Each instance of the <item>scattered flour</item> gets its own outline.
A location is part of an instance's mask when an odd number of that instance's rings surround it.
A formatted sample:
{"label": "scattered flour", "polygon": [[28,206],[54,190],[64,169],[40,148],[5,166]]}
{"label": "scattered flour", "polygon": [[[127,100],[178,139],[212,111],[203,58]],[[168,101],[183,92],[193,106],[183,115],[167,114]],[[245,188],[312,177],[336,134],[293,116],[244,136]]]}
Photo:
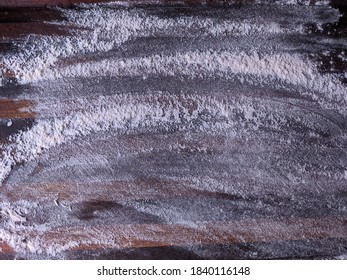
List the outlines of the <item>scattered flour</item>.
{"label": "scattered flour", "polygon": [[[336,110],[346,117],[347,95],[346,87],[332,74],[321,74],[314,63],[300,54],[273,50],[264,52],[257,45],[251,51],[237,50],[198,50],[125,58],[101,59],[69,64],[69,60],[103,52],[111,51],[136,38],[155,36],[194,37],[214,37],[233,36],[237,37],[270,36],[301,34],[305,34],[304,23],[296,28],[284,28],[281,24],[260,19],[244,20],[219,20],[189,16],[171,19],[147,14],[144,10],[115,8],[114,4],[83,5],[77,10],[60,9],[69,21],[53,23],[76,27],[73,35],[64,37],[34,36],[25,43],[20,43],[20,53],[6,55],[0,62],[0,83],[4,81],[5,71],[12,71],[20,84],[47,82],[57,79],[102,76],[129,77],[140,76],[184,76],[193,78],[218,77],[228,80],[236,79],[255,85],[277,85],[281,88],[293,88],[302,94],[317,100],[323,108]],[[169,96],[164,93],[152,92],[145,97],[130,93],[125,95],[113,96],[98,96],[93,100],[79,100],[84,110],[77,110],[59,117],[41,118],[29,129],[12,136],[9,144],[1,144],[2,154],[0,165],[0,182],[4,181],[16,164],[29,161],[37,160],[41,154],[54,147],[93,133],[114,130],[121,132],[160,126],[180,125],[184,129],[190,128],[191,124],[197,121],[202,129],[209,130],[221,124],[225,129],[232,113],[238,114],[256,127],[261,117],[280,124],[285,121],[274,115],[268,116],[265,110],[259,110],[249,104],[233,106],[215,99],[196,95]],[[110,231],[107,235],[95,229],[92,233],[85,235],[83,240],[48,241],[41,238],[47,231],[52,229],[54,225],[36,225],[32,227],[25,226],[27,212],[36,210],[39,205],[20,200],[16,205],[8,202],[0,202],[0,215],[1,219],[0,238],[21,253],[46,254],[53,256],[84,243],[114,245],[115,238]],[[274,2],[281,5],[328,5],[330,1],[290,0],[279,0]],[[227,184],[220,180],[204,178],[204,186],[208,183],[219,191],[224,191]],[[259,0],[254,3],[272,3],[275,1]],[[343,177],[347,178],[346,170]],[[7,125],[13,125],[10,120]],[[56,202],[56,208],[61,206]],[[59,229],[54,233],[59,235]]]}
{"label": "scattered flour", "polygon": [[[248,83],[270,84],[277,82],[301,87],[312,95],[316,92],[327,96],[327,98],[345,104],[346,100],[346,89],[332,76],[319,74],[312,63],[296,54],[282,53],[263,54],[255,50],[251,53],[247,52],[217,51],[212,50],[180,52],[169,55],[160,54],[134,58],[108,59],[55,67],[62,58],[72,58],[86,54],[109,51],[136,37],[157,35],[184,36],[249,36],[295,32],[302,32],[301,28],[295,31],[281,28],[277,23],[258,20],[220,20],[190,16],[182,17],[177,19],[163,18],[147,14],[142,10],[133,9],[129,10],[109,8],[101,5],[83,6],[78,10],[60,10],[68,19],[68,26],[74,25],[78,28],[73,36],[62,37],[39,37],[21,46],[22,51],[13,55],[4,56],[4,63],[16,76],[19,83],[26,83],[70,77],[113,76],[143,76],[154,75],[200,77],[221,76],[228,79],[249,77]],[[0,180],[3,181],[16,163],[33,160],[45,150],[80,136],[84,136],[92,132],[103,131],[110,129],[121,129],[126,126],[133,128],[140,126],[167,123],[189,122],[195,117],[188,114],[186,108],[174,106],[164,107],[157,102],[143,103],[125,99],[126,101],[113,100],[112,105],[94,104],[95,108],[51,120],[40,120],[34,127],[11,138],[12,144],[5,147],[0,165]],[[198,110],[207,110],[213,115],[223,114],[223,110],[214,111],[207,108],[204,100],[194,100],[199,104]],[[55,24],[65,24],[59,21]]]}
{"label": "scattered flour", "polygon": [[[36,211],[39,209],[39,204],[30,202],[23,200],[14,203],[4,202],[0,202],[0,216],[1,220],[0,237],[0,241],[4,241],[18,252],[20,253],[41,254],[48,254],[53,256],[67,249],[75,247],[79,244],[76,240],[75,242],[70,241],[65,244],[53,244],[45,247],[41,236],[50,229],[53,225],[42,225],[28,226],[24,224],[28,221],[26,217],[29,212]],[[28,232],[30,229],[30,235]]]}
{"label": "scattered flour", "polygon": [[211,19],[201,19],[197,17],[185,17],[177,19],[163,19],[132,10],[116,10],[95,6],[94,8],[86,9],[81,11],[69,10],[61,10],[66,17],[70,20],[66,23],[62,22],[55,23],[61,25],[75,26],[77,30],[72,36],[62,37],[42,37],[38,40],[34,42],[28,42],[24,45],[20,46],[23,51],[14,55],[6,55],[3,59],[1,70],[5,69],[14,72],[18,82],[23,84],[33,82],[45,78],[45,71],[55,66],[58,61],[63,58],[77,57],[89,53],[110,51],[125,42],[136,37],[158,35],[183,36],[193,36],[198,37],[207,36],[234,35],[232,36],[273,33],[281,33],[286,32],[275,23],[266,23],[246,21],[241,22],[233,21],[225,21],[221,22]]}
{"label": "scattered flour", "polygon": [[[223,21],[210,18],[201,18],[197,16],[183,16],[179,18],[164,18],[148,14],[144,10],[130,9],[122,9],[114,4],[106,5],[82,5],[81,9],[75,10],[60,9],[63,14],[69,21],[61,21],[53,23],[61,26],[76,27],[71,36],[43,36],[39,37],[33,36],[24,43],[19,43],[20,53],[5,55],[0,62],[1,69],[0,80],[4,80],[5,72],[13,72],[19,84],[24,84],[47,78],[46,72],[52,68],[56,68],[61,59],[68,58],[77,58],[86,54],[111,51],[126,42],[138,37],[161,36],[194,37],[198,38],[224,36],[265,36],[277,34],[304,34],[305,24],[315,21],[319,22],[317,16],[309,13],[305,14],[307,22],[297,22],[290,27],[282,28],[279,23],[258,17],[250,19],[223,20]],[[277,1],[278,3],[307,4],[311,1]],[[339,17],[338,12],[332,12],[332,16],[328,21],[336,21]],[[319,4],[324,1],[315,1]]]}
{"label": "scattered flour", "polygon": [[[329,0],[228,0],[228,4],[249,4],[253,3],[258,4],[270,4],[291,5],[328,5],[332,2]],[[131,2],[127,1],[117,1],[116,5],[122,5],[127,7],[132,6],[139,4],[143,4],[143,0],[132,0]],[[160,3],[160,0],[147,0],[146,3],[149,4],[156,4]],[[172,0],[174,1],[167,1],[164,3],[173,4],[177,3],[177,1]],[[112,6],[116,3],[105,3],[104,5]],[[225,2],[221,0],[221,3],[225,4]],[[184,1],[181,2],[184,3]]]}
{"label": "scattered flour", "polygon": [[[233,53],[228,51],[222,52],[211,51],[195,51],[170,55],[156,55],[143,57],[124,59],[109,59],[98,62],[83,63],[71,66],[61,69],[52,69],[46,73],[48,79],[69,77],[117,76],[131,76],[154,75],[173,76],[204,77],[221,76],[227,79],[239,79],[242,81],[248,76],[252,76],[247,80],[251,83],[259,84],[270,84],[279,83],[302,87],[301,92],[305,95],[309,95],[313,96],[317,99],[324,97],[331,101],[338,103],[341,113],[346,113],[347,99],[347,88],[333,75],[321,75],[313,64],[308,60],[303,58],[297,54],[278,53],[278,54],[260,56],[256,51],[251,55],[244,52]],[[234,76],[238,74],[242,74],[242,76]]]}
{"label": "scattered flour", "polygon": [[181,124],[187,123],[188,125],[203,114],[207,114],[219,119],[228,119],[227,105],[209,99],[192,96],[182,96],[179,100],[158,94],[154,96],[148,96],[148,102],[139,102],[134,96],[122,98],[121,96],[114,98],[104,97],[100,96],[94,104],[88,103],[91,108],[87,108],[83,111],[68,115],[61,119],[57,118],[50,120],[42,120],[29,130],[21,132],[10,139],[11,144],[6,146],[0,163],[0,181],[4,180],[15,164],[36,159],[43,151],[60,144],[65,143],[79,136],[85,136],[91,133],[113,129],[118,130],[124,129],[131,130],[136,128],[156,126],[160,125]]}

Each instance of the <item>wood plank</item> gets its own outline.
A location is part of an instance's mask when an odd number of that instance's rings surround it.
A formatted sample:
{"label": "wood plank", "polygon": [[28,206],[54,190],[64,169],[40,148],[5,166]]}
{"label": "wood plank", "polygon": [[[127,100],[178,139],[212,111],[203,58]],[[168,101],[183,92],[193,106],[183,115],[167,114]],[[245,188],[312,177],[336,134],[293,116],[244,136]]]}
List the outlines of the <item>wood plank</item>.
{"label": "wood plank", "polygon": [[[114,2],[118,0],[6,0],[0,0],[0,7],[37,7],[44,6],[65,5],[69,5],[81,3],[95,3],[110,2]],[[199,3],[208,4],[216,4],[226,3],[230,2],[238,4],[248,4],[256,2],[255,0],[203,0],[159,0],[161,1],[153,0],[127,0],[127,2],[132,3],[147,4],[145,5],[152,4],[159,4],[157,3],[166,4],[172,4],[176,3],[180,4],[184,3],[193,4],[201,4]],[[332,3],[340,5],[344,5],[346,4],[344,0],[333,0]],[[320,1],[318,0],[311,0],[310,2],[313,4]]]}
{"label": "wood plank", "polygon": [[0,3],[0,7],[36,7],[45,6],[66,5],[70,5],[78,3],[94,3],[107,2],[111,2],[111,0],[1,0]]}
{"label": "wood plank", "polygon": [[[68,22],[57,9],[45,8],[41,6],[75,4],[80,1],[13,0],[0,2],[3,7],[20,7],[39,6],[43,8],[0,9],[0,52],[15,56],[20,54],[43,64],[40,70],[55,73],[30,81],[21,81],[9,65],[0,64],[4,84],[2,91],[10,90],[10,96],[0,99],[0,137],[1,151],[8,151],[0,156],[11,169],[1,186],[0,199],[1,223],[5,225],[0,232],[0,255],[29,258],[69,258],[69,252],[93,251],[89,259],[105,250],[207,246],[205,258],[214,244],[226,248],[231,244],[266,244],[292,241],[328,244],[333,238],[341,241],[333,253],[328,245],[323,251],[331,259],[337,252],[343,254],[347,240],[345,155],[346,141],[346,118],[342,101],[325,91],[324,85],[345,86],[342,78],[346,69],[340,44],[346,31],[345,17],[335,25],[296,36],[288,20],[284,35],[268,34],[255,43],[274,42],[275,47],[259,51],[259,58],[247,52],[253,48],[255,35],[246,33],[244,45],[240,46],[237,31],[240,26],[230,15],[241,8],[224,10],[226,1],[204,1],[207,5],[197,6],[201,1],[185,1],[185,7],[180,0],[180,9],[164,9],[176,1],[135,1],[143,6],[154,4],[149,10],[140,10],[150,18],[162,19],[174,26],[181,19],[194,18],[196,22],[172,37],[164,27],[147,30],[145,18],[134,17],[143,30],[129,28],[125,42],[112,42],[120,27],[111,25],[110,38],[104,36],[108,29],[92,25],[80,30],[58,25],[55,21]],[[284,77],[278,69],[267,75],[256,73],[249,75],[242,60],[238,60],[245,72],[219,73],[219,67],[208,73],[210,61],[196,62],[191,57],[186,59],[187,69],[197,69],[192,75],[184,74],[185,66],[175,67],[174,54],[214,51],[218,55],[227,48],[232,58],[239,48],[247,50],[240,57],[251,64],[263,63],[263,56],[280,64],[283,57],[298,59],[304,74],[315,74],[324,92],[311,92],[305,77],[298,83],[290,65]],[[60,48],[68,47],[70,52],[57,54],[46,66],[42,54],[50,48],[30,53],[30,42],[38,42],[49,35]],[[92,45],[90,52],[84,50],[93,40],[84,42],[77,51],[62,39],[76,32],[94,30],[98,31],[86,39],[98,37],[97,43],[114,43],[110,49]],[[28,131],[37,124],[42,124],[43,134],[30,135],[29,142],[8,143],[9,136]],[[140,110],[147,110],[143,117],[145,125],[133,125]],[[160,68],[161,58],[173,59],[171,65]],[[215,30],[231,24],[223,33],[208,33],[208,28]],[[251,24],[265,25],[272,21],[265,17]],[[172,111],[171,121],[160,121],[161,116]],[[333,11],[315,7],[321,14],[320,19]],[[282,254],[274,249],[269,255],[274,258]],[[214,19],[218,28],[204,25]],[[149,62],[149,66],[137,65],[139,59]],[[299,61],[308,53],[318,56]],[[215,10],[209,11],[208,4],[218,4]],[[298,258],[303,255],[299,248],[297,254],[289,255]],[[323,53],[324,48],[332,51],[328,56]],[[18,150],[27,158],[15,155]],[[237,1],[246,5],[254,1]],[[110,119],[121,124],[112,126]],[[243,82],[234,76],[245,76]],[[127,62],[131,69],[122,68]],[[102,62],[108,70],[103,73]],[[327,45],[319,45],[320,38]],[[119,66],[120,72],[111,72]],[[254,253],[250,247],[247,255]],[[282,248],[289,250],[289,243]],[[23,71],[34,71],[34,67]],[[278,77],[271,81],[271,75]]]}
{"label": "wood plank", "polygon": [[43,35],[51,35],[49,36],[56,35],[61,36],[70,34],[71,28],[66,27],[62,27],[58,25],[55,25],[38,22],[30,22],[28,23],[1,23],[0,36],[5,41],[10,38],[12,39],[17,38],[22,38],[30,34]]}
{"label": "wood plank", "polygon": [[266,242],[282,241],[287,240],[317,240],[327,238],[347,238],[347,222],[346,218],[327,217],[316,219],[290,219],[282,221],[266,220],[245,220],[229,222],[215,223],[206,223],[189,226],[181,225],[149,224],[135,225],[137,224],[106,226],[100,225],[93,227],[73,228],[73,227],[50,230],[42,234],[33,232],[33,235],[39,234],[41,240],[46,248],[66,245],[77,241],[78,245],[72,246],[72,250],[93,250],[109,248],[119,248],[117,249],[132,248],[170,246],[177,246],[218,244]]}

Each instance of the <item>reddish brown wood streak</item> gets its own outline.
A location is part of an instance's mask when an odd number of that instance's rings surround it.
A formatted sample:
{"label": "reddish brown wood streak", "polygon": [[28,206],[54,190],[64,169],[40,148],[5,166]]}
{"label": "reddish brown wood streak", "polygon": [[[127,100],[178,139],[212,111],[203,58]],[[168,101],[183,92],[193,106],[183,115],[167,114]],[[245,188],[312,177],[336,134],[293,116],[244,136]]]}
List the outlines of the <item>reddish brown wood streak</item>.
{"label": "reddish brown wood streak", "polygon": [[9,254],[15,253],[14,252],[14,251],[8,244],[4,242],[0,242],[0,253]]}
{"label": "reddish brown wood streak", "polygon": [[34,102],[29,100],[18,100],[18,101],[7,99],[0,99],[0,119],[8,119],[29,118],[34,118],[36,114],[35,113],[32,109],[34,104]]}

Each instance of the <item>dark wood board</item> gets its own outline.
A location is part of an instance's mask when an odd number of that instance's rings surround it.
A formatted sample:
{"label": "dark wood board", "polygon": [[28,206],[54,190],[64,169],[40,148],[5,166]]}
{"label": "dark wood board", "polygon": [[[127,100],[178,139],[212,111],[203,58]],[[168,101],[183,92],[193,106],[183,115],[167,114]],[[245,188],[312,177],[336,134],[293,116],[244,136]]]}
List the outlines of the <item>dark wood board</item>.
{"label": "dark wood board", "polygon": [[[347,78],[345,2],[334,0],[332,6],[280,5],[257,5],[248,0],[237,3],[209,1],[202,6],[197,0],[176,4],[172,0],[150,5],[138,0],[135,6],[107,7],[78,6],[76,1],[0,1],[0,70],[2,81],[0,89],[0,160],[12,169],[4,177],[0,189],[0,259],[326,259],[347,258],[347,113],[343,97]],[[103,18],[95,25],[81,18],[90,11],[95,19],[100,11]],[[88,41],[85,52],[76,46],[81,39]],[[108,24],[114,15],[121,17],[124,23]],[[107,47],[112,40],[120,40],[111,47]],[[131,21],[140,23],[134,30]],[[335,21],[334,13],[339,13],[341,17]],[[118,30],[128,38],[118,37]],[[181,54],[194,55],[183,59]],[[90,34],[98,36],[95,42]],[[302,67],[302,73],[294,67]]]}

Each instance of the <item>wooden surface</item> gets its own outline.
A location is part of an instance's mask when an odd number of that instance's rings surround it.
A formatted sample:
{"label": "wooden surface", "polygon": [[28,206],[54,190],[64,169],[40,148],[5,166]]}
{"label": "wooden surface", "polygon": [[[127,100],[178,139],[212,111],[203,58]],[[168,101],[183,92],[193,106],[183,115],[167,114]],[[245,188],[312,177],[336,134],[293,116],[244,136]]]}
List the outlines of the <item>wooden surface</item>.
{"label": "wooden surface", "polygon": [[[39,122],[89,111],[88,101],[92,107],[99,95],[106,96],[101,106],[108,108],[112,102],[126,105],[131,102],[152,108],[169,108],[174,103],[187,114],[200,114],[191,126],[181,128],[180,124],[150,123],[146,128],[128,127],[85,134],[49,148],[33,160],[16,162],[0,189],[1,209],[0,220],[4,229],[0,234],[0,259],[196,259],[329,259],[347,255],[347,176],[343,168],[347,162],[346,153],[347,118],[336,109],[322,109],[316,100],[303,96],[293,90],[271,90],[255,86],[237,87],[221,78],[187,78],[176,73],[173,77],[118,77],[93,75],[87,78],[73,77],[21,84],[15,70],[0,62],[5,83],[0,89],[0,138],[2,152],[17,141],[14,137],[23,131],[29,131]],[[80,31],[77,26],[53,24],[54,21],[66,21],[64,14],[55,9],[45,8],[0,10],[0,50],[4,55],[20,53],[25,40],[40,41],[40,36],[65,37]],[[55,65],[57,69],[122,56],[133,57],[183,48],[179,44],[196,47],[208,45],[217,48],[224,43],[233,42],[233,33],[215,41],[202,38],[186,39],[161,36],[160,32],[145,39],[140,36],[116,50],[60,59]],[[201,96],[220,104],[236,104],[231,115],[244,105],[241,100],[246,100],[265,114],[261,129],[237,128],[236,135],[229,133],[228,128],[215,128],[199,109]],[[324,47],[332,52],[327,63],[323,55],[316,57],[322,75],[336,73],[343,75],[347,68],[346,63],[336,58],[345,45],[346,21],[344,16],[338,24],[310,33],[311,42],[305,42],[306,38],[280,37],[282,41],[294,45],[301,39],[307,50],[293,47],[293,51],[312,52],[313,40],[336,38],[341,40],[341,45],[330,44]],[[182,15],[218,18],[230,17],[234,11],[219,7],[211,11],[206,7],[195,10],[190,7],[153,7],[150,13],[163,18],[174,19]],[[25,6],[62,3],[67,4],[73,1],[6,1],[6,6]],[[155,92],[167,90],[170,94],[157,97],[144,97],[140,92],[146,90]],[[284,124],[278,129],[271,126],[271,113],[281,116]],[[245,119],[235,113],[236,128]],[[121,95],[129,92],[139,94],[123,99]],[[14,146],[10,153],[16,154],[22,148]],[[200,123],[212,126],[204,130]],[[319,135],[314,138],[307,137],[308,133]],[[224,122],[216,118],[213,122]]]}
{"label": "wooden surface", "polygon": [[78,1],[74,0],[13,0],[3,1],[4,0],[0,1],[0,7],[34,7],[47,6],[64,5],[68,5],[82,3],[95,3],[106,2],[108,1],[92,0],[86,0],[82,1],[82,0]]}
{"label": "wooden surface", "polygon": [[[114,2],[118,1],[107,0],[105,1],[99,0],[10,0],[4,1],[6,0],[0,0],[0,7],[30,7],[53,6],[59,5],[64,6],[70,6],[75,4],[84,3],[93,3]],[[231,2],[239,4],[247,4],[255,2],[255,0],[231,0],[233,1],[225,0],[206,0],[202,3],[207,4],[228,4]],[[184,3],[189,4],[197,4],[198,6],[203,1],[199,0],[186,0],[182,1],[170,0],[161,0],[160,3],[166,3],[173,4],[179,2],[180,4]],[[159,2],[155,0],[128,0],[127,2],[131,3],[148,4],[155,4]],[[346,4],[344,0],[334,0],[330,1],[335,5],[344,5]],[[317,0],[310,0],[309,3],[313,4],[321,1]]]}

